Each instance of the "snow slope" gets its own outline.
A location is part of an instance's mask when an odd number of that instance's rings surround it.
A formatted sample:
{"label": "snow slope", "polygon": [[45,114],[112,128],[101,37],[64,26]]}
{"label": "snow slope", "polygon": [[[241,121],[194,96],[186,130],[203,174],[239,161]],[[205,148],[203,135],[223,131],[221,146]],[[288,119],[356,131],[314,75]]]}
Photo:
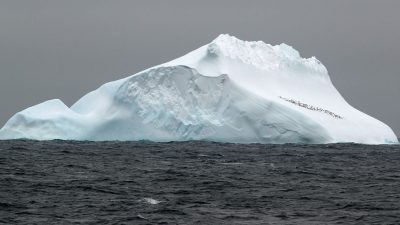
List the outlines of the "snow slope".
{"label": "snow slope", "polygon": [[347,103],[331,83],[327,70],[316,58],[302,58],[296,50],[285,44],[273,46],[260,42],[247,42],[228,35],[221,35],[212,42],[178,59],[146,70],[126,78],[105,84],[96,90],[84,96],[70,108],[59,100],[51,100],[29,108],[14,115],[0,131],[0,139],[10,139],[23,138],[43,140],[54,139],[95,140],[143,140],[166,141],[203,140],[246,143],[313,143],[352,142],[372,144],[397,143],[397,138],[389,127],[381,122],[355,109]]}

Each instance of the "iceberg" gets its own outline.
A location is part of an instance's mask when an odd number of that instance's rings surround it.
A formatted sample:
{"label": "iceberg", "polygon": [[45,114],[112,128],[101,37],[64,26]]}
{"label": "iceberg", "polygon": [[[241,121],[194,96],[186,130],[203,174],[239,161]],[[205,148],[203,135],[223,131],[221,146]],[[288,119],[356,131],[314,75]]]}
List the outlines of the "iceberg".
{"label": "iceberg", "polygon": [[325,143],[348,142],[371,144],[399,143],[391,128],[373,117],[363,113],[349,105],[332,84],[327,70],[323,64],[314,57],[302,58],[297,50],[286,44],[272,46],[261,41],[247,42],[223,33],[210,43],[199,48],[177,59],[148,69],[123,79],[107,83],[87,94],[70,107],[66,106],[60,99],[50,100],[24,110],[12,116],[0,131],[0,139],[24,139],[50,140],[54,139],[103,141],[108,140],[132,141],[139,140],[162,141],[176,141],[199,140],[240,143]]}

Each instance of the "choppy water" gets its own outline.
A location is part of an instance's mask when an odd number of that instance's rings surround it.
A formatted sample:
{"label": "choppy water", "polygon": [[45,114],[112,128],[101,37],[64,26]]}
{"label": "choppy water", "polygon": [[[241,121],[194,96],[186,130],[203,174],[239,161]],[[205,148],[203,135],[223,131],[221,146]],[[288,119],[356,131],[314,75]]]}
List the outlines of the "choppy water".
{"label": "choppy water", "polygon": [[1,141],[0,146],[0,224],[400,224],[400,145],[374,146],[347,144],[323,145],[244,145],[198,142],[164,143],[138,142],[75,142],[55,141],[47,142],[25,141]]}

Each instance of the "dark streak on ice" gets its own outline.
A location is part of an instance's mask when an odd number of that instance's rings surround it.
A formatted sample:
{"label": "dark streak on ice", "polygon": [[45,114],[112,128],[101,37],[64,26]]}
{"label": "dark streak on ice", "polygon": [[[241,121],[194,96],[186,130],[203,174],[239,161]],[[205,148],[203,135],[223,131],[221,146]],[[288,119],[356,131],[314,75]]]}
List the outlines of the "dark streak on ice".
{"label": "dark streak on ice", "polygon": [[[141,142],[85,142],[57,141],[41,142],[39,141],[0,141],[0,224],[400,224],[400,145],[373,146],[350,144],[310,145],[293,145],[229,144],[202,142],[181,142],[163,143]],[[150,204],[145,198],[157,200],[159,204]]]}

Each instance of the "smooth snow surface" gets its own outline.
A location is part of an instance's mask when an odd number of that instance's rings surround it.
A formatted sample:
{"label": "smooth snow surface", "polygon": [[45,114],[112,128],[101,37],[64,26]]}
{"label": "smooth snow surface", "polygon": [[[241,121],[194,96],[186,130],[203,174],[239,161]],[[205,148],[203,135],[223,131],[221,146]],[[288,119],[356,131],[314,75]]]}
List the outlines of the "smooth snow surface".
{"label": "smooth snow surface", "polygon": [[0,139],[12,139],[23,138],[43,140],[54,139],[95,140],[137,140],[170,141],[199,140],[245,143],[312,143],[353,142],[371,144],[398,143],[398,141],[392,130],[385,124],[355,109],[347,103],[331,83],[327,70],[315,57],[305,59],[293,48],[285,44],[273,46],[260,41],[254,42],[243,41],[228,35],[221,35],[212,42],[178,59],[149,69],[123,79],[105,84],[98,89],[84,96],[70,108],[59,100],[50,100],[22,111],[13,116],[0,131]]}

